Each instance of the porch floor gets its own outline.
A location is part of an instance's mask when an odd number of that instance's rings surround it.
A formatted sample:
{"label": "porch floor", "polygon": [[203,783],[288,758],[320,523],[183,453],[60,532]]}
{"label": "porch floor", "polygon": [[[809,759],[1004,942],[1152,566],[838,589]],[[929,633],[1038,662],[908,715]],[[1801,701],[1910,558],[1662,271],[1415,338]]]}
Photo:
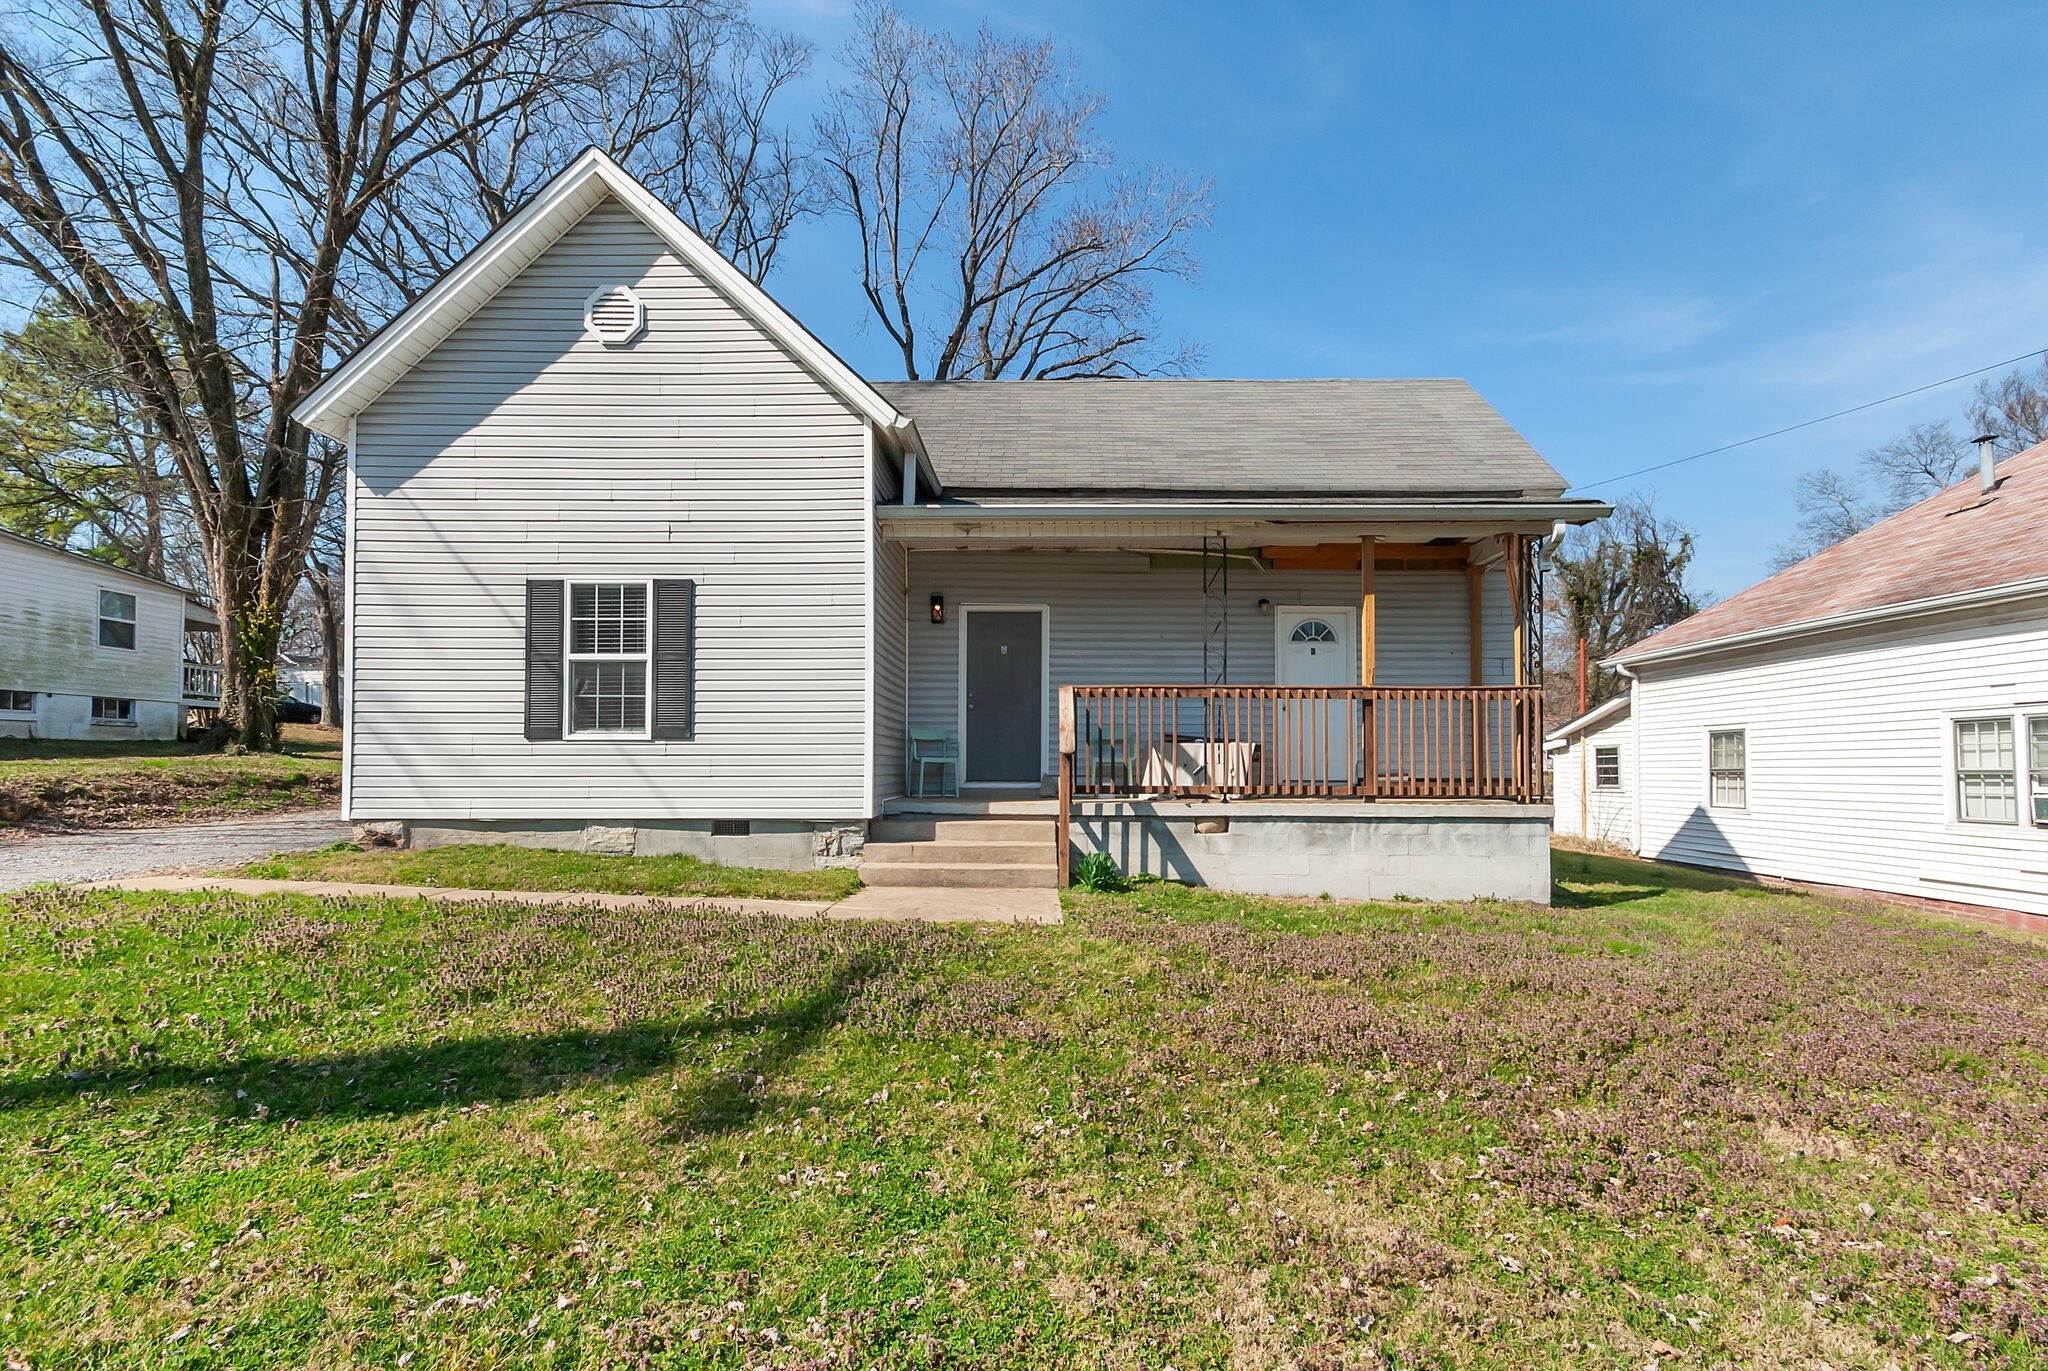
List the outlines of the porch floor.
{"label": "porch floor", "polygon": [[[1496,817],[1550,818],[1553,806],[1548,802],[1530,803],[1492,799],[1458,798],[1361,800],[1341,797],[1328,799],[1214,798],[1173,799],[1165,798],[1076,796],[1071,804],[1074,817],[1198,816],[1285,817],[1332,819],[1350,817],[1390,819],[1428,817],[1463,818]],[[883,815],[1058,817],[1058,802],[1021,787],[1017,790],[969,790],[959,796],[898,797],[883,802]]]}

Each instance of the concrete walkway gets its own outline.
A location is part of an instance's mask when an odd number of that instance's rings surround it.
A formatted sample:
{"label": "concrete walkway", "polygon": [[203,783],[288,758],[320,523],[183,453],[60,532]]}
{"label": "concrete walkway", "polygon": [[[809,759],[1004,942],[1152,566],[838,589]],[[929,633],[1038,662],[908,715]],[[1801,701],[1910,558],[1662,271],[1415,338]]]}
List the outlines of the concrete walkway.
{"label": "concrete walkway", "polygon": [[761,900],[692,896],[656,896],[591,892],[509,891],[347,882],[260,880],[212,876],[158,875],[93,882],[88,888],[180,892],[210,890],[245,895],[294,894],[332,898],[413,898],[446,903],[485,900],[544,905],[578,905],[620,909],[667,905],[695,906],[752,915],[946,923],[1059,924],[1063,919],[1056,891],[1048,889],[863,889],[839,901]]}
{"label": "concrete walkway", "polygon": [[258,860],[280,852],[312,851],[354,836],[335,808],[297,813],[144,828],[101,829],[18,839],[0,839],[0,892],[46,882],[70,884],[174,870],[215,869]]}

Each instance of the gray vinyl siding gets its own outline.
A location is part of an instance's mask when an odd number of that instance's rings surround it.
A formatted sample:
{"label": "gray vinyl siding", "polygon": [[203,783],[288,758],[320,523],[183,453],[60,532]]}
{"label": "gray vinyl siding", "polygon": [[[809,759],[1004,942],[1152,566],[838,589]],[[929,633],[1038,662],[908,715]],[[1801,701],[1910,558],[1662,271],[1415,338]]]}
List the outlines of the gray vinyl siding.
{"label": "gray vinyl siding", "polygon": [[883,539],[877,529],[875,624],[875,657],[876,695],[874,739],[878,798],[894,797],[904,792],[908,691],[909,624],[912,607],[908,601],[909,555],[901,544]]}
{"label": "gray vinyl siding", "polygon": [[[606,201],[568,232],[357,419],[351,496],[355,501],[351,813],[356,819],[859,818],[867,812],[871,504],[863,421],[617,204]],[[685,742],[574,739],[531,743],[522,737],[524,583],[528,578],[635,579],[685,576],[697,582],[696,739]],[[647,333],[625,348],[584,338],[582,305],[595,287],[629,283],[648,305]]]}
{"label": "gray vinyl siding", "polygon": [[[1643,853],[1650,856],[1809,881],[2048,913],[2048,830],[2027,824],[2027,789],[2022,775],[2020,824],[1965,823],[1955,819],[1952,732],[1957,717],[2048,714],[2048,608],[2037,602],[2030,609],[1951,614],[1946,619],[1789,644],[1687,665],[1642,665],[1635,694],[1636,766]],[[1747,734],[1747,804],[1739,810],[1707,804],[1706,734],[1737,727]]]}
{"label": "gray vinyl siding", "polygon": [[[914,726],[959,730],[960,607],[975,604],[1042,604],[1050,606],[1050,678],[1045,717],[1046,771],[1056,767],[1057,689],[1061,684],[1168,684],[1202,682],[1202,598],[1197,569],[1151,570],[1147,557],[1111,552],[913,552],[910,557],[909,720]],[[1379,648],[1376,680],[1383,685],[1470,685],[1469,602],[1464,572],[1382,572],[1377,575]],[[1277,606],[1358,606],[1361,581],[1356,571],[1302,572],[1261,571],[1247,564],[1231,571],[1230,680],[1237,684],[1271,684],[1275,673],[1274,618],[1256,609],[1262,597]],[[1511,681],[1512,614],[1502,572],[1489,573],[1483,593],[1486,684]],[[933,593],[946,597],[946,623],[933,626],[924,608]]]}

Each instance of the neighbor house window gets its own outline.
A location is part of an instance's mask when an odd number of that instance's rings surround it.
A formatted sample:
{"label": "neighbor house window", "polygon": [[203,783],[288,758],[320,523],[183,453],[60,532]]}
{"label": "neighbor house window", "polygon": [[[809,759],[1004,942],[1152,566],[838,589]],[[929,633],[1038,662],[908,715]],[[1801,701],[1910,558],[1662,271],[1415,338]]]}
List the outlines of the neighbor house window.
{"label": "neighbor house window", "polygon": [[101,589],[98,593],[99,613],[97,642],[100,646],[130,650],[136,647],[136,600],[132,594]]}
{"label": "neighbor house window", "polygon": [[1620,783],[1619,746],[1605,746],[1594,748],[1594,764],[1596,789],[1619,789]]}
{"label": "neighbor house window", "polygon": [[91,720],[95,723],[124,724],[133,722],[135,703],[133,699],[106,697],[93,697],[91,704]]}
{"label": "neighbor house window", "polygon": [[640,735],[647,733],[648,621],[648,593],[646,583],[571,584],[570,593],[569,640],[570,688],[570,733]]}
{"label": "neighbor house window", "polygon": [[1746,732],[1742,730],[1713,731],[1709,735],[1709,801],[1712,806],[1739,808],[1746,806]]}
{"label": "neighbor house window", "polygon": [[2014,732],[2010,718],[1991,718],[1956,721],[1956,766],[1958,790],[1958,818],[1976,822],[2014,823],[2019,815]]}
{"label": "neighbor house window", "polygon": [[2048,715],[2029,719],[2031,788],[2033,819],[2037,825],[2048,826]]}
{"label": "neighbor house window", "polygon": [[29,713],[35,710],[35,692],[0,688],[0,712]]}

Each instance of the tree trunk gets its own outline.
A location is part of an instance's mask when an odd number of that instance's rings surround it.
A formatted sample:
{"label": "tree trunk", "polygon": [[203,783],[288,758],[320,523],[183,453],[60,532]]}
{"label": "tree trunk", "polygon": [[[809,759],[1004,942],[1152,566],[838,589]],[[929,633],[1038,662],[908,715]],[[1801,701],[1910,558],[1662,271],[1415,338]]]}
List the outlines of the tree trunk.
{"label": "tree trunk", "polygon": [[332,577],[321,575],[312,578],[317,630],[322,643],[323,662],[321,723],[334,728],[343,725],[342,677],[342,607],[340,603],[340,588]]}

